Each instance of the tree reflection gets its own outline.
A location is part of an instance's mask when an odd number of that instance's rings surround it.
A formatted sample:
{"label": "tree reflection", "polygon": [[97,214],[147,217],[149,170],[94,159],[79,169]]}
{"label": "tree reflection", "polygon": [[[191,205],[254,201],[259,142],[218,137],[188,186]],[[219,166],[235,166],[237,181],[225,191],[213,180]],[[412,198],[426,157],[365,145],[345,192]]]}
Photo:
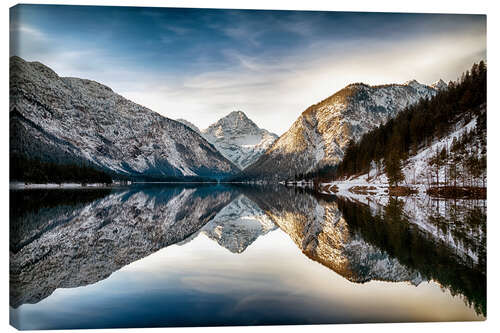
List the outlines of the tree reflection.
{"label": "tree reflection", "polygon": [[455,241],[459,240],[463,242],[466,250],[474,251],[478,258],[477,262],[466,258],[451,244],[433,237],[420,229],[418,225],[411,222],[403,209],[404,201],[393,198],[390,199],[382,214],[373,214],[369,206],[345,199],[337,198],[338,205],[347,223],[350,227],[351,232],[360,232],[365,240],[383,249],[396,258],[403,264],[410,268],[416,269],[428,280],[434,280],[450,291],[452,295],[462,295],[468,305],[473,306],[478,314],[486,315],[486,255],[484,243],[479,244],[471,244],[468,236],[471,228],[478,226],[485,229],[486,219],[486,214],[478,207],[470,209],[464,217],[463,223],[457,223],[456,215],[452,214],[443,216],[433,215],[429,218],[429,222],[437,225],[443,232],[450,229]]}

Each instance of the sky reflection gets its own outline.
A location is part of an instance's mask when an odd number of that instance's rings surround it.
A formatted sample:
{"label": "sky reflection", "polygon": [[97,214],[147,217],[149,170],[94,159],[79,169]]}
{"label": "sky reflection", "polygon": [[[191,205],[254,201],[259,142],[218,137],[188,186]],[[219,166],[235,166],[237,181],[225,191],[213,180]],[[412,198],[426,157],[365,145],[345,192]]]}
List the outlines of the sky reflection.
{"label": "sky reflection", "polygon": [[435,282],[423,282],[417,287],[405,282],[397,283],[373,281],[362,284],[353,283],[327,268],[303,255],[287,234],[278,229],[260,237],[241,254],[234,254],[223,248],[203,234],[182,246],[174,245],[162,249],[115,272],[108,278],[92,285],[69,289],[58,289],[50,296],[36,304],[24,304],[16,310],[11,310],[11,316],[18,315],[23,329],[183,326],[328,323],[469,320],[481,319],[457,296],[453,298],[447,290],[442,290]]}

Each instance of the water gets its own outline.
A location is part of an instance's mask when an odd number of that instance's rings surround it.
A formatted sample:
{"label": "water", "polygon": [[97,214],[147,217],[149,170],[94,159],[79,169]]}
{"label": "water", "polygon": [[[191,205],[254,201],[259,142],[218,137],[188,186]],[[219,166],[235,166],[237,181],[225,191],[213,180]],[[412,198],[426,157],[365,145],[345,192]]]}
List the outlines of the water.
{"label": "water", "polygon": [[131,327],[241,325],[480,320],[486,317],[486,203],[482,201],[451,200],[443,201],[424,198],[388,199],[346,198],[314,194],[283,187],[167,186],[156,185],[109,190],[35,190],[11,191],[10,241],[10,318],[13,325],[22,329],[110,328]]}

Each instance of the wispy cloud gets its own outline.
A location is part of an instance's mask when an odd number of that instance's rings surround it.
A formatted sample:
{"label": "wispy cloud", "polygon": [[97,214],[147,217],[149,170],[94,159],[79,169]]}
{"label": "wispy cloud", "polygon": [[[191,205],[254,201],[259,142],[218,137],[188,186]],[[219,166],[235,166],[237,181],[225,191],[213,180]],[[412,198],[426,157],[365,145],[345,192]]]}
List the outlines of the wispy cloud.
{"label": "wispy cloud", "polygon": [[[113,11],[108,16],[97,7],[86,14],[74,9],[71,16],[52,15],[50,11],[36,12],[38,20],[11,20],[11,41],[11,52],[27,59],[40,61],[51,67],[61,75],[89,78],[110,86],[113,90],[170,118],[184,118],[203,128],[236,108],[243,110],[259,125],[280,134],[286,131],[300,113],[310,105],[316,103],[352,82],[364,82],[371,84],[403,82],[413,78],[428,84],[440,78],[447,81],[455,79],[474,62],[486,58],[486,29],[484,17],[472,16],[393,15],[307,12],[263,12],[192,10],[138,10],[138,12],[112,7]],[[91,32],[84,35],[82,26]],[[96,30],[102,30],[102,34],[94,35]]]}
{"label": "wispy cloud", "polygon": [[365,82],[369,84],[400,83],[413,79],[429,84],[441,78],[447,81],[455,79],[474,62],[485,58],[485,39],[479,36],[465,37],[458,31],[455,36],[428,38],[400,43],[391,47],[383,43],[376,47],[353,43],[350,50],[342,50],[350,56],[335,57],[330,55],[337,53],[336,48],[316,45],[302,52],[283,58],[265,61],[243,55],[234,50],[225,52],[240,60],[238,65],[219,71],[207,71],[191,77],[187,77],[175,85],[164,86],[164,90],[157,92],[153,89],[146,91],[128,91],[127,95],[149,105],[155,110],[169,110],[164,113],[175,118],[186,118],[203,128],[207,126],[218,117],[235,109],[245,110],[258,124],[281,134],[287,129],[300,113],[310,105],[330,95],[352,82]]}
{"label": "wispy cloud", "polygon": [[46,35],[41,31],[37,29],[26,24],[22,23],[15,19],[11,19],[10,26],[10,55],[12,55],[37,52],[41,54],[48,52],[50,52],[50,48],[47,44],[48,39]]}
{"label": "wispy cloud", "polygon": [[169,24],[162,24],[161,27],[166,30],[174,33],[177,35],[183,36],[187,34],[192,31],[192,29],[185,27],[178,26]]}

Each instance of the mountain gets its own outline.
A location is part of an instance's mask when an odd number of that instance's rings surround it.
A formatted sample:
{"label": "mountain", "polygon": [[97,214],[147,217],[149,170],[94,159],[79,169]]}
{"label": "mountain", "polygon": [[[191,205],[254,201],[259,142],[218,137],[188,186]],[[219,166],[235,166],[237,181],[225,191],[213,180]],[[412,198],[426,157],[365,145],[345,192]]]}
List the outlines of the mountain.
{"label": "mountain", "polygon": [[333,95],[318,103],[311,106],[301,114],[288,131],[276,140],[268,150],[253,164],[245,169],[238,177],[245,178],[261,178],[278,180],[292,178],[296,175],[315,171],[325,166],[333,166],[340,162],[350,140],[358,140],[362,134],[380,125],[396,115],[399,111],[423,98],[429,98],[438,92],[435,88],[424,85],[413,80],[402,84],[395,84],[372,86],[361,83],[350,84]]}
{"label": "mountain", "polygon": [[[486,157],[487,153],[486,141],[486,106],[484,105],[477,110],[474,116],[461,117],[450,123],[453,130],[449,133],[429,142],[413,152],[405,152],[408,156],[401,164],[402,184],[406,184],[419,191],[426,192],[430,184],[434,186],[438,185],[438,180],[441,186],[467,187],[472,185],[486,187],[487,179]],[[333,176],[325,175],[321,187],[329,188],[336,186],[340,191],[355,186],[363,186],[370,187],[376,192],[387,188],[390,184],[390,178],[382,165],[371,162],[358,161],[357,165],[358,169],[349,169],[344,166],[349,164],[351,158],[346,153],[345,160],[338,165],[335,181]],[[365,143],[371,144],[378,139],[363,137],[359,143],[362,149],[366,150]],[[364,155],[371,161],[379,159],[377,156]],[[436,152],[438,152],[440,162],[436,165]],[[386,128],[379,128],[380,132],[387,132]],[[391,149],[392,145],[390,143],[386,149]],[[393,120],[398,123],[399,116]],[[362,165],[366,163],[366,169]],[[371,135],[369,131],[366,135]],[[442,156],[443,149],[445,152]]]}
{"label": "mountain", "polygon": [[448,84],[446,83],[441,79],[439,80],[429,86],[437,90],[443,90],[447,88],[448,86]]}
{"label": "mountain", "polygon": [[[363,134],[356,143],[348,146],[342,161],[331,174],[325,172],[320,177],[326,180],[333,179],[351,180],[361,175],[370,173],[366,180],[389,183],[393,185],[402,184],[419,184],[438,187],[442,185],[455,187],[460,186],[486,186],[487,121],[486,88],[487,70],[484,62],[476,63],[458,82],[453,82],[431,99],[419,102],[404,110],[385,124]],[[371,179],[375,176],[380,179]]]}
{"label": "mountain", "polygon": [[128,178],[159,178],[195,176],[210,177],[223,177],[237,172],[238,168],[220,154],[215,148],[196,132],[180,123],[162,116],[115,93],[108,87],[90,80],[67,77],[59,77],[53,70],[38,62],[27,62],[18,57],[10,57],[10,148],[11,158],[21,158],[53,163],[60,165],[88,165],[113,175],[124,176]]}
{"label": "mountain", "polygon": [[190,122],[184,119],[180,118],[179,119],[175,119],[176,121],[181,123],[187,126],[199,134],[201,134],[201,132],[199,128],[197,126]]}
{"label": "mountain", "polygon": [[[204,138],[215,146],[221,154],[240,168],[244,169],[249,165],[255,162],[268,148],[278,137],[277,135],[260,128],[241,111],[235,111],[230,113],[205,129],[200,131]],[[195,131],[197,127],[191,124],[192,127]]]}

